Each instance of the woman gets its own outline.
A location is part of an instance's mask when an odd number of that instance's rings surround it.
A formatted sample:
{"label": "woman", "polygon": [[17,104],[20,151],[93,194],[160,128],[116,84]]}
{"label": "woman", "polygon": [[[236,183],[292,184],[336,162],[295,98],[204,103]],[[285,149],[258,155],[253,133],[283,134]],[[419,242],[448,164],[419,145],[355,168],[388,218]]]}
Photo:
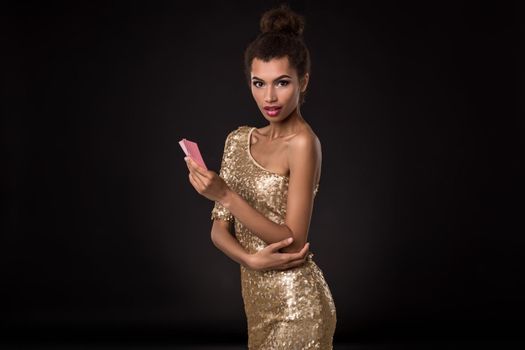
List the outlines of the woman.
{"label": "woman", "polygon": [[189,158],[185,158],[190,171],[189,180],[198,193],[215,202],[211,215],[213,222],[211,237],[214,244],[229,257],[240,264],[242,291],[248,327],[248,349],[331,349],[336,323],[335,305],[329,288],[321,271],[314,261],[306,243],[315,195],[318,189],[321,170],[321,144],[302,116],[298,107],[303,103],[309,78],[310,58],[302,37],[304,19],[284,5],[264,13],[260,23],[262,32],[245,50],[245,70],[254,99],[269,125],[259,129],[246,125],[241,126],[229,133],[226,139],[220,173],[205,170]]}

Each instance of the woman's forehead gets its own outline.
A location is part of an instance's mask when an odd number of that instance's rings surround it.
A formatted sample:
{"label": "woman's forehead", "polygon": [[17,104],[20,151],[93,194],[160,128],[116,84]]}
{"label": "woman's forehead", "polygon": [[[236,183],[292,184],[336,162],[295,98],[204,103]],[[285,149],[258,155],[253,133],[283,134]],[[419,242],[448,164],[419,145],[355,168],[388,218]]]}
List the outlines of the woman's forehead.
{"label": "woman's forehead", "polygon": [[266,62],[260,59],[256,58],[252,61],[251,74],[252,77],[256,76],[257,77],[264,80],[271,80],[283,75],[288,75],[293,77],[296,74],[295,69],[291,68],[289,64],[288,58],[286,56],[281,58],[274,58]]}

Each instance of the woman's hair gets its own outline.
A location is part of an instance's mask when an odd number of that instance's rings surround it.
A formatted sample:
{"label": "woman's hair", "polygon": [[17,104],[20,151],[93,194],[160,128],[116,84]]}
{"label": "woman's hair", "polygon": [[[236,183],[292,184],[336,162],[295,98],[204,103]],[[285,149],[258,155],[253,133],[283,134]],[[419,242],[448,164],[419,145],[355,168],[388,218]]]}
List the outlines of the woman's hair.
{"label": "woman's hair", "polygon": [[[303,79],[305,74],[310,72],[310,54],[304,42],[303,33],[305,25],[305,21],[304,17],[296,13],[289,8],[287,4],[281,4],[280,6],[269,10],[264,13],[260,20],[260,25],[261,33],[249,44],[244,53],[245,73],[248,82],[248,86],[251,86],[251,69],[252,61],[256,58],[261,60],[267,62],[274,58],[281,58],[287,56],[291,67],[295,69],[300,81]],[[304,101],[306,91],[301,93],[299,102],[300,106]]]}

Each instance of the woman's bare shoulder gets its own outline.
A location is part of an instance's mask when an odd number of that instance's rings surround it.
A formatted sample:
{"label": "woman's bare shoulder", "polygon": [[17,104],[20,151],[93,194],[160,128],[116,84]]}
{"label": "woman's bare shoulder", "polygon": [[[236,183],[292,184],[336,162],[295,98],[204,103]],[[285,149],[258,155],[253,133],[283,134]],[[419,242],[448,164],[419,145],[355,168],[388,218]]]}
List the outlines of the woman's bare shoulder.
{"label": "woman's bare shoulder", "polygon": [[315,145],[320,147],[320,141],[313,129],[307,124],[306,124],[293,135],[292,136],[289,141],[292,142],[297,145],[301,145],[306,146],[311,145]]}

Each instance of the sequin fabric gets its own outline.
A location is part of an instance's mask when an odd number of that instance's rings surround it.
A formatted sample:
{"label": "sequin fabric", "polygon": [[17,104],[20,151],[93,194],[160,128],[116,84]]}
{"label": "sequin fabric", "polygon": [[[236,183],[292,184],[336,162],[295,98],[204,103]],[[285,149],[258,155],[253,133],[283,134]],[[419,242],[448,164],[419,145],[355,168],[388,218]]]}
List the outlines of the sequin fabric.
{"label": "sequin fabric", "polygon": [[[313,259],[311,250],[306,262],[301,266],[286,270],[255,271],[240,265],[242,294],[248,329],[248,350],[311,349],[333,349],[332,343],[336,325],[336,310],[332,295],[322,272]],[[251,134],[255,127],[243,125],[232,131],[227,136],[219,174],[229,186],[269,219],[284,225],[289,177],[271,172],[261,166],[250,153],[250,144]],[[254,253],[264,248],[267,244],[241,224],[230,212],[216,201],[211,213],[211,219],[222,219],[234,223],[235,235],[242,246],[250,253]],[[314,188],[314,195],[318,193],[319,183]]]}

